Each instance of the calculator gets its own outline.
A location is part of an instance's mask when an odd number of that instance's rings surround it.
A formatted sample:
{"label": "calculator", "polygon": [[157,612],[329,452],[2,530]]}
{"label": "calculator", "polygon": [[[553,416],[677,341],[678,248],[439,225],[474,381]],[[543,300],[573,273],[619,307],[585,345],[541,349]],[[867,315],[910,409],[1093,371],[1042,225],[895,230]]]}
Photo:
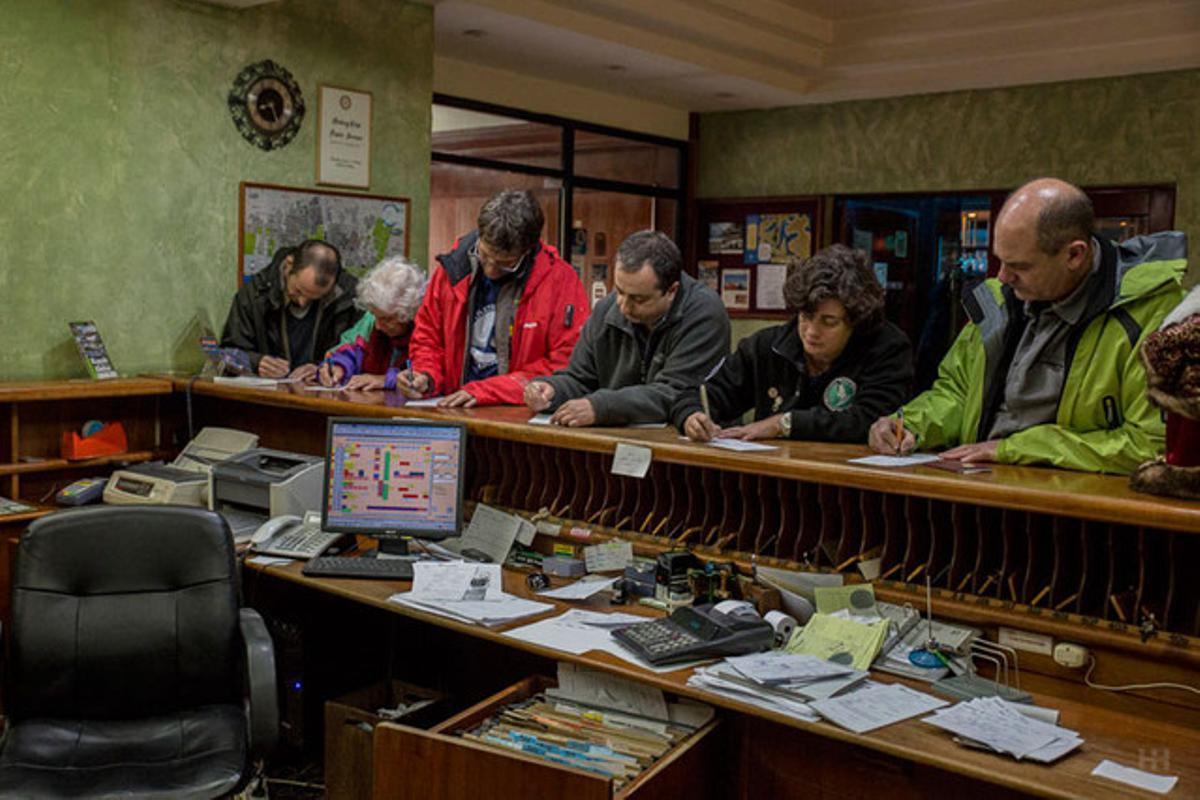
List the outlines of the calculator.
{"label": "calculator", "polygon": [[721,657],[756,652],[770,648],[774,640],[774,629],[752,611],[734,614],[718,612],[711,603],[698,606],[677,608],[670,616],[613,630],[612,634],[619,644],[653,665],[661,665],[711,657]]}

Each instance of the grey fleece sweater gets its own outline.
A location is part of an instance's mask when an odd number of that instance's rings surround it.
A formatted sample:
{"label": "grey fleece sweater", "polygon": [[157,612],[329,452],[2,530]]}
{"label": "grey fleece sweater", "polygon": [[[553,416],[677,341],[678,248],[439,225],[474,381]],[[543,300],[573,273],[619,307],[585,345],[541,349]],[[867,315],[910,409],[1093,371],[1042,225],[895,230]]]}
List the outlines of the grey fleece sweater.
{"label": "grey fleece sweater", "polygon": [[666,421],[677,393],[700,383],[730,351],[730,322],[720,298],[709,288],[683,273],[679,291],[666,315],[650,333],[650,359],[643,363],[632,324],[620,311],[613,293],[598,304],[583,329],[566,368],[542,379],[554,387],[555,393],[550,412],[572,398],[588,397],[592,404],[598,425],[619,425]]}

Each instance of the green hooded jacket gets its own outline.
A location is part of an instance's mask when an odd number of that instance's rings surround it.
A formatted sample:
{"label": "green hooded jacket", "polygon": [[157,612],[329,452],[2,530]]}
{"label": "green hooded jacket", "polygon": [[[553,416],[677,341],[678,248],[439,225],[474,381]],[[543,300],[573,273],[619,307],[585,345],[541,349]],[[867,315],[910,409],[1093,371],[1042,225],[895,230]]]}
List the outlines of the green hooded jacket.
{"label": "green hooded jacket", "polygon": [[[1165,427],[1160,412],[1147,401],[1145,372],[1137,356],[1143,338],[1157,329],[1167,313],[1184,297],[1181,281],[1186,269],[1186,236],[1178,231],[1135,237],[1118,245],[1101,238],[1101,278],[1089,292],[1087,309],[1071,332],[1067,347],[1067,370],[1054,424],[1038,424],[1003,439],[997,447],[997,462],[1012,464],[1043,464],[1088,471],[1127,474],[1164,451]],[[992,278],[977,286],[963,301],[971,322],[962,330],[942,362],[934,385],[903,407],[905,427],[916,434],[918,448],[929,451],[983,440],[991,428],[1006,379],[1000,368],[1008,342],[1012,318],[1024,308],[1009,288]]]}

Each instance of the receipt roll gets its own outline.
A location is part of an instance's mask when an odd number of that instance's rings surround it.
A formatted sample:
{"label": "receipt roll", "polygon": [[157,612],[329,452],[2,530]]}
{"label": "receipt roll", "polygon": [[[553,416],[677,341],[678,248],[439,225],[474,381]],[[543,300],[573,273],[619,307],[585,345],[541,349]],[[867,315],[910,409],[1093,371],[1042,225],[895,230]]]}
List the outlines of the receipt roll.
{"label": "receipt roll", "polygon": [[797,625],[796,619],[780,611],[774,610],[769,612],[765,615],[764,619],[773,629],[775,633],[774,640],[774,646],[777,648],[784,646],[790,639]]}

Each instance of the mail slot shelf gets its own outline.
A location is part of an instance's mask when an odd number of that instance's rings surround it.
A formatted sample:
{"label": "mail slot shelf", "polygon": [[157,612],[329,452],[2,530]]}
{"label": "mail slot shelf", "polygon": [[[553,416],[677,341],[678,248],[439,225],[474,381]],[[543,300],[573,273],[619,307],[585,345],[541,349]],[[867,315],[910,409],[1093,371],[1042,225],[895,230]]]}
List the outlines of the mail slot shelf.
{"label": "mail slot shelf", "polygon": [[685,544],[704,552],[769,559],[800,567],[854,573],[860,561],[877,558],[882,580],[924,588],[927,577],[934,589],[1035,609],[1047,613],[1133,626],[1144,623],[1173,634],[1200,637],[1200,583],[1192,577],[1200,556],[1200,541],[1194,534],[943,500],[655,460],[643,480],[611,474],[608,454],[475,436],[470,440],[468,494],[474,499],[532,512],[544,508],[557,517],[646,537],[663,544]]}
{"label": "mail slot shelf", "polygon": [[0,464],[0,476],[60,471],[66,469],[85,469],[98,466],[141,463],[158,458],[167,458],[167,451],[137,451],[79,460],[70,460],[59,458],[52,458],[31,462]]}

